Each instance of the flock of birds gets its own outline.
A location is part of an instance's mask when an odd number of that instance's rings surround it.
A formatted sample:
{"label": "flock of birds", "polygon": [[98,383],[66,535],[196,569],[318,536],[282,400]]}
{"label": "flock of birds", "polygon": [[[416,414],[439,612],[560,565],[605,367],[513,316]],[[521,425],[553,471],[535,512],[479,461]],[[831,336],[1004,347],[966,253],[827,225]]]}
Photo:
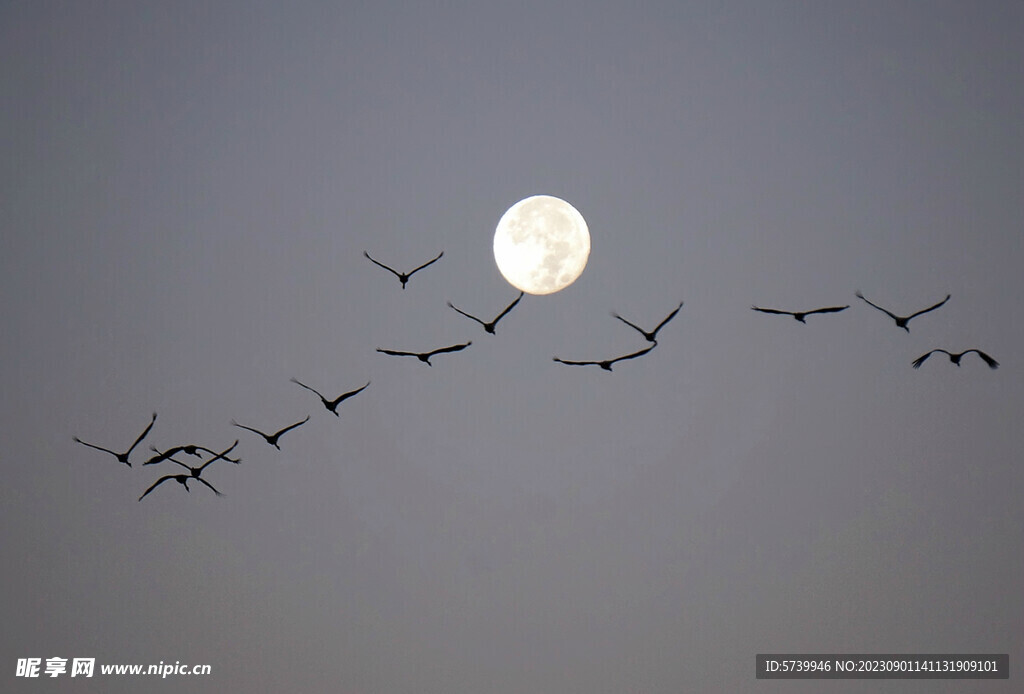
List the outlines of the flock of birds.
{"label": "flock of birds", "polygon": [[[195,444],[179,445],[163,450],[150,446],[154,455],[142,462],[142,467],[167,462],[175,464],[187,471],[161,476],[139,496],[139,502],[166,481],[178,482],[188,493],[190,481],[198,481],[219,496],[224,495],[201,475],[208,466],[217,461],[238,465],[242,459],[229,457],[239,442],[237,438],[231,446],[219,452]],[[658,346],[657,335],[679,312],[684,305],[681,301],[653,330],[648,331],[613,312],[612,316],[643,336],[649,346],[628,354],[604,360],[569,360],[553,357],[554,362],[572,366],[596,366],[610,372],[614,364],[647,355]],[[988,354],[975,348],[955,353],[937,347],[914,360],[911,365],[917,370],[933,353],[944,353],[955,366],[961,366],[961,360],[966,354],[975,353],[993,370],[1000,364]],[[158,416],[154,412],[150,422],[127,450],[122,453],[73,437],[81,445],[107,453],[128,467],[132,467],[129,457],[151,431]],[[468,341],[424,352],[417,352],[377,348],[377,352],[387,355],[414,357],[431,367],[430,358],[437,355],[459,352],[473,344]],[[231,420],[231,425],[260,436],[268,445],[280,450],[280,437],[306,424],[312,416],[307,417],[271,433]],[[939,308],[949,301],[950,295],[934,305],[905,316],[900,316],[870,301],[858,290],[856,296],[872,307],[892,318],[897,326],[909,332],[909,321]],[[330,399],[312,387],[292,378],[291,382],[316,395],[327,411],[339,417],[338,408],[342,403],[364,391],[370,383]],[[766,314],[787,315],[804,324],[808,315],[843,312],[851,306],[843,305],[803,311],[793,311],[752,306],[752,310]],[[459,314],[480,324],[487,334],[494,335],[496,326],[520,301],[525,293],[521,293],[493,319],[486,321],[463,310],[448,302],[448,306]],[[413,275],[441,259],[443,251],[434,258],[408,272],[400,272],[377,260],[364,251],[365,257],[378,266],[394,274],[399,280],[403,291]],[[194,467],[173,457],[182,454],[202,459],[204,454],[210,457],[200,465]]]}

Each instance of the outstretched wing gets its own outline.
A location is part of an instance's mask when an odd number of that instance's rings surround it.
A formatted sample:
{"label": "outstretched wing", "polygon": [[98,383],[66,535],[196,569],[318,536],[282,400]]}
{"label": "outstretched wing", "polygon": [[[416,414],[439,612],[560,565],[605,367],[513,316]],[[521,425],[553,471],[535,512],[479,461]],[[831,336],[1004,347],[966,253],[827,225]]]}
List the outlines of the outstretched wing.
{"label": "outstretched wing", "polygon": [[564,360],[557,357],[553,357],[553,361],[568,365],[599,365],[601,362],[593,361],[578,361]]}
{"label": "outstretched wing", "polygon": [[235,420],[231,420],[231,424],[236,427],[245,429],[255,433],[265,438],[269,437],[268,435],[254,428],[239,424]]}
{"label": "outstretched wing", "polygon": [[327,398],[322,395],[319,391],[312,388],[303,383],[299,383],[298,379],[292,379],[291,382],[298,386],[302,386],[304,388],[309,391],[317,394],[323,400],[327,403]]}
{"label": "outstretched wing", "polygon": [[283,434],[304,424],[311,418],[308,414],[307,417],[303,420],[288,426],[284,428],[277,432],[273,436],[279,437]]}
{"label": "outstretched wing", "polygon": [[654,349],[658,345],[654,344],[649,347],[639,351],[633,353],[618,357],[610,361],[614,363],[625,360],[633,359],[648,353],[649,352]]}
{"label": "outstretched wing", "polygon": [[907,320],[917,316],[934,310],[940,307],[946,303],[950,299],[951,295],[948,293],[944,300],[930,307],[917,312],[910,315]]}
{"label": "outstretched wing", "polygon": [[338,397],[332,404],[332,405],[336,406],[342,402],[366,389],[370,384],[370,380],[364,386],[352,391],[343,394]]}
{"label": "outstretched wing", "polygon": [[916,359],[912,362],[913,368],[918,369],[934,352],[942,350],[933,350]]}
{"label": "outstretched wing", "polygon": [[858,289],[855,293],[856,296],[878,310],[879,310],[886,314],[895,320],[899,320],[899,317],[887,310],[871,302],[864,297],[862,293]]}
{"label": "outstretched wing", "polygon": [[752,310],[753,310],[769,314],[788,315],[794,315],[794,312],[764,308],[752,306]]}
{"label": "outstretched wing", "polygon": [[420,355],[417,353],[402,351],[390,350],[379,348],[377,348],[376,351],[386,354],[396,356],[414,356],[418,357]]}
{"label": "outstretched wing", "polygon": [[475,321],[482,325],[486,325],[485,322],[480,319],[479,318],[467,313],[456,307],[449,301],[447,305],[454,310],[462,315]]}
{"label": "outstretched wing", "polygon": [[162,452],[152,445],[150,449],[157,454],[149,459],[142,463],[142,465],[153,465],[168,459],[172,456],[183,451],[185,447],[181,446],[176,446]]}
{"label": "outstretched wing", "polygon": [[142,496],[139,497],[139,502],[146,496],[154,489],[165,481],[170,480],[176,479],[177,476],[173,475],[168,475],[158,479],[157,481],[144,492]]}
{"label": "outstretched wing", "polygon": [[135,447],[143,440],[152,428],[154,424],[158,414],[154,412],[150,423],[135,441],[128,450],[125,454],[126,456],[130,454]]}
{"label": "outstretched wing", "polygon": [[678,306],[664,319],[658,325],[652,333],[656,335],[659,330],[667,323],[674,318],[679,311],[683,307],[683,302],[680,302]]}
{"label": "outstretched wing", "polygon": [[612,311],[611,315],[646,336],[646,331],[636,325],[625,319],[616,313]]}
{"label": "outstretched wing", "polygon": [[438,260],[443,256],[444,252],[442,251],[438,256],[416,268],[407,273],[407,276],[410,276],[422,269],[432,264]]}
{"label": "outstretched wing", "polygon": [[850,307],[847,304],[846,306],[832,307],[821,308],[806,312],[805,315],[808,315],[818,313],[829,313],[840,312]]}
{"label": "outstretched wing", "polygon": [[432,356],[436,354],[444,353],[448,353],[460,351],[471,345],[473,343],[470,341],[463,344],[458,344],[446,347],[435,349],[428,353],[428,356]]}
{"label": "outstretched wing", "polygon": [[986,363],[991,369],[997,369],[999,366],[999,362],[983,352],[977,349],[965,350],[964,354],[970,352],[974,352],[978,354]]}
{"label": "outstretched wing", "polygon": [[364,255],[372,262],[381,267],[396,275],[397,277],[401,278],[401,274],[390,267],[376,260],[369,255],[368,252],[364,251]]}
{"label": "outstretched wing", "polygon": [[508,313],[517,305],[524,295],[524,292],[521,291],[518,297],[508,306],[494,319],[493,323],[496,324]]}
{"label": "outstretched wing", "polygon": [[199,476],[198,481],[202,483],[208,487],[218,496],[222,496],[224,495],[220,492],[204,479]]}
{"label": "outstretched wing", "polygon": [[73,440],[83,445],[105,452],[109,453],[113,455],[118,455],[117,453],[109,449],[104,448],[90,443],[85,442],[75,436],[74,435]]}
{"label": "outstretched wing", "polygon": [[217,460],[221,460],[221,459],[238,464],[239,460],[234,460],[227,457],[228,452],[229,453],[238,445],[239,441],[237,439],[231,446],[220,453],[215,454],[214,456],[198,468],[198,475],[209,465]]}

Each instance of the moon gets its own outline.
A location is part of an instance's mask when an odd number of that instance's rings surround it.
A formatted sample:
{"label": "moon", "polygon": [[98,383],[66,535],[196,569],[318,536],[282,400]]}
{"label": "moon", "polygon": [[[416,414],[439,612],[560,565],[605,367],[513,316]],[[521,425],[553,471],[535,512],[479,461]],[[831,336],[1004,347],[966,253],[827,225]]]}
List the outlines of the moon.
{"label": "moon", "polygon": [[508,209],[500,219],[495,232],[493,246],[496,264],[503,277],[516,288],[531,295],[545,295],[559,291],[570,285],[582,274],[589,256],[591,245],[590,234],[584,217],[569,203],[559,198],[546,195],[536,195],[521,200]]}

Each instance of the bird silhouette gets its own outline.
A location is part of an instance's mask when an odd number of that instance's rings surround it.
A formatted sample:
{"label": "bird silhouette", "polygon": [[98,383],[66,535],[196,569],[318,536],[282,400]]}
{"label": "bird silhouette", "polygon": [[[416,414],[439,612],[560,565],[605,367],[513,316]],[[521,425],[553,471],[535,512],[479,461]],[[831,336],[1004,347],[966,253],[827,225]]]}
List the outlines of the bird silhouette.
{"label": "bird silhouette", "polygon": [[310,419],[309,415],[303,420],[288,426],[272,434],[267,434],[254,428],[239,424],[234,420],[231,421],[231,425],[251,431],[261,436],[271,445],[280,450],[278,442],[279,438],[285,433],[306,423]]}
{"label": "bird silhouette", "polygon": [[[184,453],[196,457],[201,457],[200,452],[205,452],[212,455],[216,455],[215,451],[201,446],[191,444],[183,446],[176,446],[162,451],[151,445],[150,450],[157,454],[141,464],[144,465],[153,465],[168,459],[173,455],[180,453]],[[224,458],[233,463],[239,463],[241,459]]]}
{"label": "bird silhouette", "polygon": [[982,360],[992,369],[997,369],[999,366],[999,362],[980,350],[976,349],[969,349],[959,353],[952,353],[942,349],[935,349],[917,358],[912,362],[913,368],[918,369],[934,352],[941,352],[947,354],[951,362],[960,368],[961,364],[961,358],[968,353],[973,352],[977,353]]}
{"label": "bird silhouette", "polygon": [[634,329],[643,335],[648,342],[655,343],[657,334],[665,324],[672,320],[679,311],[683,305],[681,301],[678,306],[667,316],[661,321],[653,331],[648,332],[636,325],[625,319],[613,311],[611,315]]}
{"label": "bird silhouette", "polygon": [[75,441],[83,445],[102,451],[109,453],[114,456],[120,462],[130,467],[129,456],[134,449],[146,436],[152,428],[158,415],[154,412],[150,423],[129,448],[123,453],[118,453],[109,449],[105,448],[83,441],[76,436],[72,437]]}
{"label": "bird silhouette", "polygon": [[173,458],[167,459],[185,468],[189,471],[191,478],[197,480],[210,488],[218,496],[224,496],[207,481],[200,476],[204,469],[212,463],[218,460],[232,460],[227,458],[227,454],[237,446],[238,440],[236,439],[232,446],[222,452],[215,455],[200,466],[196,467],[190,466]]}
{"label": "bird silhouette", "polygon": [[833,313],[842,311],[850,307],[847,305],[843,306],[821,308],[813,310],[801,312],[796,312],[764,308],[752,306],[752,310],[769,314],[792,315],[798,322],[805,323],[805,317],[812,314],[821,313]]}
{"label": "bird silhouette", "polygon": [[612,371],[612,365],[617,362],[636,358],[648,353],[656,347],[656,342],[649,347],[634,353],[629,354],[608,360],[600,361],[576,361],[564,360],[554,356],[553,360],[560,363],[570,365],[578,365],[582,366],[589,365],[596,365],[607,371]]}
{"label": "bird silhouette", "polygon": [[429,358],[437,354],[461,351],[473,343],[469,342],[436,349],[425,353],[421,353],[391,350],[376,348],[378,352],[394,356],[412,356],[417,358],[422,362],[429,366],[433,366],[429,360]]}
{"label": "bird silhouette", "polygon": [[339,404],[349,398],[359,393],[368,386],[370,382],[358,389],[348,392],[342,394],[333,400],[329,400],[316,390],[300,382],[294,378],[290,378],[292,382],[314,393],[319,396],[325,408],[337,416],[340,416],[337,411]]}
{"label": "bird silhouette", "polygon": [[485,322],[479,318],[463,311],[455,306],[450,301],[446,304],[457,312],[481,324],[486,332],[493,335],[495,331],[496,324],[508,313],[516,306],[524,295],[524,292],[520,292],[519,296],[496,317],[491,322]]}
{"label": "bird silhouette", "polygon": [[866,299],[858,289],[856,296],[875,308],[893,318],[897,326],[902,328],[909,333],[909,329],[907,323],[913,318],[936,309],[942,306],[950,299],[951,295],[947,294],[944,300],[930,307],[904,317],[898,316]]}
{"label": "bird silhouette", "polygon": [[444,253],[443,251],[436,257],[429,261],[412,270],[407,273],[401,273],[371,257],[367,251],[364,251],[364,255],[372,262],[396,275],[401,283],[403,291],[405,288],[406,284],[411,276],[420,270],[430,265],[440,259]]}
{"label": "bird silhouette", "polygon": [[185,490],[189,493],[188,482],[192,476],[185,474],[180,474],[176,475],[167,475],[160,478],[141,495],[138,500],[140,501],[158,486],[164,482],[170,480],[176,481],[184,486]]}

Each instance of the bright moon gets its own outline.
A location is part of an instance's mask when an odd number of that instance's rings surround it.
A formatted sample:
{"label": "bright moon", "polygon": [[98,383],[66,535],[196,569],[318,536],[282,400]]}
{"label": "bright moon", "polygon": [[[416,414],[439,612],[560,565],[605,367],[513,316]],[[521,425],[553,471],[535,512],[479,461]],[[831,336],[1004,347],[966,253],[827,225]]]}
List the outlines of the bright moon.
{"label": "bright moon", "polygon": [[587,262],[591,245],[588,227],[582,215],[567,202],[553,196],[537,195],[519,201],[506,211],[499,221],[495,232],[493,245],[495,260],[500,272],[510,284],[524,292],[534,295],[544,295],[554,293],[572,284],[582,274]]}

